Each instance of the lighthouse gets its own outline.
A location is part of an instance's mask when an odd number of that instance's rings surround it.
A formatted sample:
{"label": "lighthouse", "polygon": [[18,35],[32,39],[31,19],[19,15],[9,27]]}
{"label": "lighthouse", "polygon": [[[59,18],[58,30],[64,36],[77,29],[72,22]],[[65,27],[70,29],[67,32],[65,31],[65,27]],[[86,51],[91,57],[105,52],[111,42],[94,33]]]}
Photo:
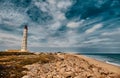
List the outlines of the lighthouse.
{"label": "lighthouse", "polygon": [[28,28],[26,24],[24,27],[23,33],[23,37],[21,47],[21,52],[28,52],[27,47],[27,42],[28,32]]}

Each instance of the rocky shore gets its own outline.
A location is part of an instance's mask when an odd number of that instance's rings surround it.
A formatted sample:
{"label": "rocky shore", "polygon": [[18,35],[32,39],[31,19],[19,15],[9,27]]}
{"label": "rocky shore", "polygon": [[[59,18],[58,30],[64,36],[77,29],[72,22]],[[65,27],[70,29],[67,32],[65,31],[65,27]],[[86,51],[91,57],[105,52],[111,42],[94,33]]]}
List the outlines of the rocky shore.
{"label": "rocky shore", "polygon": [[[22,71],[27,74],[21,78],[120,78],[120,72],[117,73],[113,71],[111,71],[102,67],[103,66],[98,66],[93,63],[91,63],[87,60],[83,58],[85,57],[80,57],[76,55],[72,54],[68,54],[58,53],[56,54],[54,54],[56,58],[54,61],[47,63],[41,64],[43,63],[39,62],[29,65],[24,66],[24,68],[26,68],[29,70],[27,71]],[[120,67],[117,67],[119,68],[115,71],[120,71]],[[110,68],[111,70],[113,69],[111,68]]]}

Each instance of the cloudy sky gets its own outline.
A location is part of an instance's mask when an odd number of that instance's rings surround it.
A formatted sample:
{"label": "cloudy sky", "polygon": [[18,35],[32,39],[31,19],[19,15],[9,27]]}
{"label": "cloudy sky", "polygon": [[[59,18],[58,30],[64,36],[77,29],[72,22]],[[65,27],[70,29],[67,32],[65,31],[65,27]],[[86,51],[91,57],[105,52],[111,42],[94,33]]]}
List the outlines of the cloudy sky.
{"label": "cloudy sky", "polygon": [[47,48],[49,47],[70,48],[78,49],[83,52],[88,52],[86,51],[93,52],[115,52],[120,53],[120,0],[0,0],[0,50],[9,49],[20,49],[21,42],[22,38],[22,33],[24,25],[28,25],[29,29],[28,44],[28,48],[33,51],[40,51],[41,46],[42,47]]}

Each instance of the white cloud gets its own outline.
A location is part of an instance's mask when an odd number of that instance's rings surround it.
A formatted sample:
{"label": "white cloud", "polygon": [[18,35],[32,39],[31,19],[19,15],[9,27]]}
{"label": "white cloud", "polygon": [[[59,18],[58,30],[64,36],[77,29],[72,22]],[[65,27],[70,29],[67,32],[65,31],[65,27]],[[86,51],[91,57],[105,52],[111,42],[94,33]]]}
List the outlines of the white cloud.
{"label": "white cloud", "polygon": [[67,27],[71,28],[75,28],[79,26],[79,22],[69,22],[67,25]]}
{"label": "white cloud", "polygon": [[102,24],[96,24],[96,25],[89,29],[84,32],[87,34],[89,34],[94,32],[103,26]]}
{"label": "white cloud", "polygon": [[94,24],[99,22],[103,20],[103,16],[96,16],[98,17],[90,18],[91,17],[86,18],[85,22],[82,24],[84,26]]}
{"label": "white cloud", "polygon": [[76,28],[80,26],[85,20],[82,20],[78,22],[71,21],[67,23],[67,27],[72,28]]}
{"label": "white cloud", "polygon": [[57,3],[57,7],[61,9],[66,9],[73,4],[69,1],[71,0],[65,0],[67,1],[63,0],[61,1],[60,1]]}
{"label": "white cloud", "polygon": [[100,35],[104,36],[108,36],[116,34],[117,33],[105,32]]}
{"label": "white cloud", "polygon": [[103,36],[111,36],[116,35],[120,35],[119,32],[120,34],[120,28],[116,30],[111,32],[110,31],[108,32],[104,32],[100,35]]}
{"label": "white cloud", "polygon": [[55,12],[57,13],[53,15],[55,19],[55,20],[62,21],[66,19],[66,18],[63,12],[57,11],[59,12]]}
{"label": "white cloud", "polygon": [[61,23],[57,21],[56,23],[55,21],[54,25],[53,23],[51,27],[50,25],[50,30],[56,30],[60,28],[61,27]]}
{"label": "white cloud", "polygon": [[34,3],[38,8],[44,12],[48,12],[48,7],[49,5],[47,3],[43,2],[39,2],[35,0]]}
{"label": "white cloud", "polygon": [[20,26],[22,24],[27,22],[28,21],[28,17],[26,17],[26,15],[18,12],[12,9],[8,9],[0,11],[0,19],[3,21],[1,22],[0,23],[6,24],[12,26]]}
{"label": "white cloud", "polygon": [[56,5],[56,0],[47,0],[49,3],[54,5],[55,3]]}
{"label": "white cloud", "polygon": [[87,42],[87,44],[94,43],[95,44],[100,42],[109,41],[111,39],[107,38],[102,38],[104,39],[94,39],[87,41],[83,42],[86,44]]}
{"label": "white cloud", "polygon": [[[22,37],[14,35],[15,34],[4,33],[0,32],[0,40],[2,43],[2,45],[8,47],[6,46],[10,47],[8,46],[20,46],[21,44],[22,39],[21,41]],[[19,47],[19,48],[20,48],[21,47]]]}

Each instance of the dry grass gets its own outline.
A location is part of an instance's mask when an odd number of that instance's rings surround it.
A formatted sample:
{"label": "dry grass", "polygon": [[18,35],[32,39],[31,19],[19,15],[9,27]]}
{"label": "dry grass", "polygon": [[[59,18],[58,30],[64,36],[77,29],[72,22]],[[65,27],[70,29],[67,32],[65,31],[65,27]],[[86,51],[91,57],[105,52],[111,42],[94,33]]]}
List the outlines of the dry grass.
{"label": "dry grass", "polygon": [[33,53],[25,52],[0,52],[0,56],[5,56],[18,55],[33,55]]}
{"label": "dry grass", "polygon": [[26,74],[21,72],[26,70],[28,69],[23,68],[23,66],[35,63],[37,62],[42,63],[47,63],[53,61],[55,59],[54,55],[50,54],[43,54],[45,53],[37,55],[36,55],[32,53],[22,53],[24,54],[20,53],[1,53],[0,51],[0,78],[20,78],[24,75]]}

